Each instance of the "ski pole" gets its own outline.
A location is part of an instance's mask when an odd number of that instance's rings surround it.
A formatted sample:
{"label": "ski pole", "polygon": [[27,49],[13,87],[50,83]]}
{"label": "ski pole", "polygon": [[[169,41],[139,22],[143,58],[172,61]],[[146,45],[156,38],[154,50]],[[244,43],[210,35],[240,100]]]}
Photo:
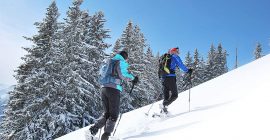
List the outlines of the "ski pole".
{"label": "ski pole", "polygon": [[[120,122],[122,117],[122,113],[120,111],[120,114],[119,119],[114,131],[113,135],[114,137],[114,133],[115,134]],[[130,94],[131,94],[133,90],[135,84],[133,82],[132,87],[129,93]]]}
{"label": "ski pole", "polygon": [[160,92],[154,101],[151,105],[146,114],[145,112],[145,115],[148,116],[150,111],[153,106],[155,102],[156,101],[157,101],[161,93],[162,92]]}
{"label": "ski pole", "polygon": [[190,95],[191,89],[189,87],[189,113],[190,111]]}
{"label": "ski pole", "polygon": [[132,87],[129,93],[130,95],[132,92],[135,84],[133,83],[132,82]]}
{"label": "ski pole", "polygon": [[120,113],[119,120],[115,128],[113,135],[114,136],[116,131],[121,119],[122,115],[122,113]]}
{"label": "ski pole", "polygon": [[101,139],[101,128],[99,131],[99,139]]}

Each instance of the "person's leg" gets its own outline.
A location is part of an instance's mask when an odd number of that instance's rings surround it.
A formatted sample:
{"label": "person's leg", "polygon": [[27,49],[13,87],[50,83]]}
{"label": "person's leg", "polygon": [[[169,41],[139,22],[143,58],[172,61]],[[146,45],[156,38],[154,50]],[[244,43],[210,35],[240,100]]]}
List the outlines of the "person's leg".
{"label": "person's leg", "polygon": [[97,120],[95,124],[91,127],[90,127],[89,131],[90,130],[92,135],[95,135],[98,131],[98,129],[103,128],[101,127],[105,126],[106,122],[110,115],[109,112],[109,101],[107,96],[106,98],[106,88],[102,88],[101,91],[101,95],[102,101],[104,112],[102,116]]}
{"label": "person's leg", "polygon": [[107,88],[108,90],[109,91],[105,94],[108,96],[109,104],[109,113],[110,115],[106,122],[106,124],[104,128],[104,135],[108,136],[113,132],[115,125],[116,122],[118,117],[120,108],[119,109],[120,105],[120,91],[116,89],[112,88]]}
{"label": "person's leg", "polygon": [[170,92],[168,85],[168,77],[165,77],[164,81],[162,82],[163,88],[164,99],[163,102],[163,106],[167,106],[167,105],[169,101],[170,95],[169,90]]}
{"label": "person's leg", "polygon": [[169,77],[167,83],[169,85],[167,85],[169,88],[171,92],[171,96],[168,101],[166,105],[168,106],[169,105],[178,98],[178,92],[176,82],[176,77]]}

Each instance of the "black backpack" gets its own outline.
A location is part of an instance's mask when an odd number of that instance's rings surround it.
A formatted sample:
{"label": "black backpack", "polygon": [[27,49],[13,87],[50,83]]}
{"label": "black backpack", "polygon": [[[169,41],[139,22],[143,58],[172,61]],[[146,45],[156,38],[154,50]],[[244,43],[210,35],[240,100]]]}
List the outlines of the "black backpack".
{"label": "black backpack", "polygon": [[171,56],[173,55],[166,53],[162,55],[159,60],[159,67],[158,74],[160,79],[163,75],[165,75],[173,73],[170,69],[171,61]]}

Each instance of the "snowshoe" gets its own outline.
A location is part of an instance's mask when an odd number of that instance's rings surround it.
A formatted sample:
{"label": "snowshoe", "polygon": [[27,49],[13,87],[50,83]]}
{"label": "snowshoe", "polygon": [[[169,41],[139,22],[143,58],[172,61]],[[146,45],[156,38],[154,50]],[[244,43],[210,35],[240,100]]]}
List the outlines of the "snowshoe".
{"label": "snowshoe", "polygon": [[160,113],[163,114],[168,114],[168,106],[163,106],[165,105],[161,104],[159,106],[161,110]]}
{"label": "snowshoe", "polygon": [[89,130],[86,130],[85,133],[85,139],[88,140],[99,140],[99,138],[94,136],[94,134],[93,136]]}
{"label": "snowshoe", "polygon": [[104,132],[101,137],[101,140],[109,140],[110,133]]}
{"label": "snowshoe", "polygon": [[90,131],[92,135],[96,135],[99,129],[95,126],[94,125],[90,127],[89,130]]}

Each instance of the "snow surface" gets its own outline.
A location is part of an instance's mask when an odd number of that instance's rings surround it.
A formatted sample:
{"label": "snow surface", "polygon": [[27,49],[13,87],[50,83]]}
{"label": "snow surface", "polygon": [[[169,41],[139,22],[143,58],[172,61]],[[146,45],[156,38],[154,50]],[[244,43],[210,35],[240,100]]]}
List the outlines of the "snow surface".
{"label": "snow surface", "polygon": [[[189,95],[189,91],[187,91],[180,93],[178,99],[169,106],[169,110],[171,114],[169,118],[158,118],[146,117],[145,113],[149,110],[150,105],[132,111],[127,113],[123,114],[122,118],[115,135],[119,138],[126,140],[179,140],[253,140],[270,140],[270,91],[270,73],[270,54],[264,57],[225,74],[205,83],[191,89],[191,109],[189,113],[189,104],[188,99]],[[85,133],[89,128],[89,126],[56,139],[59,140],[85,140]],[[161,102],[160,101],[154,104],[153,109],[149,114],[160,111],[158,107]]]}

